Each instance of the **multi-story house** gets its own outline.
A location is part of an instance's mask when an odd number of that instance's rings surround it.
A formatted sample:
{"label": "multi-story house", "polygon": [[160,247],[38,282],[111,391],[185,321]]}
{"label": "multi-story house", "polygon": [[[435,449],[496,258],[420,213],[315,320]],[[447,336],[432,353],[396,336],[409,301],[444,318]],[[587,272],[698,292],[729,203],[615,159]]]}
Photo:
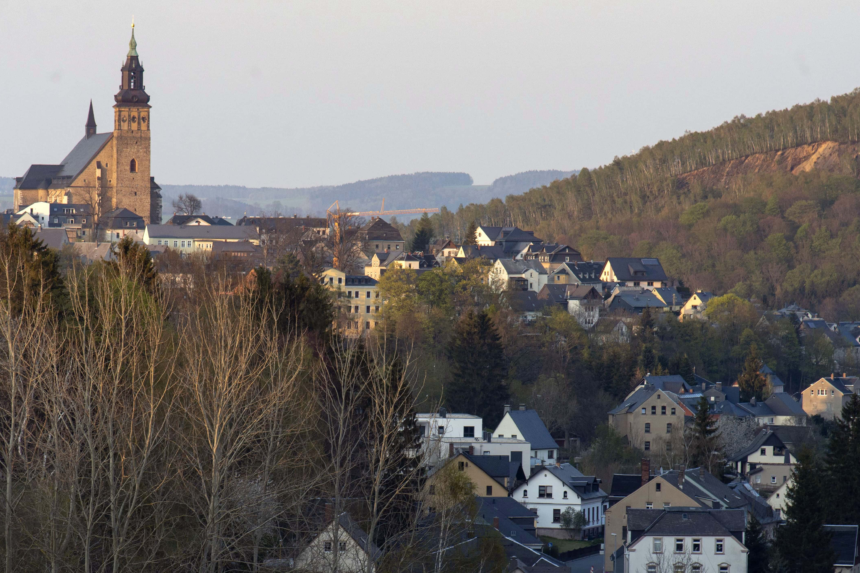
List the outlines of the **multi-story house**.
{"label": "multi-story house", "polygon": [[592,285],[600,292],[602,292],[603,284],[600,278],[604,264],[603,262],[598,262],[591,261],[587,262],[564,262],[557,266],[550,274],[548,280],[549,284],[556,284],[563,285],[567,284],[580,285]]}
{"label": "multi-story house", "polygon": [[675,571],[694,573],[746,573],[748,551],[744,544],[746,518],[744,510],[672,507],[664,509],[629,509],[627,538],[623,554],[625,571],[640,573],[661,573]]}
{"label": "multi-story house", "polygon": [[738,407],[748,412],[762,425],[793,426],[806,426],[808,416],[799,403],[788,393],[780,392],[775,392],[766,401],[756,401],[754,397],[749,403],[737,403]]}
{"label": "multi-story house", "polygon": [[422,261],[417,257],[411,254],[400,251],[388,252],[382,252],[374,253],[370,260],[370,264],[365,266],[364,271],[366,276],[379,280],[388,268],[402,268],[406,269],[419,270]]}
{"label": "multi-story house", "polygon": [[348,275],[342,271],[335,269],[326,269],[322,274],[320,282],[332,290],[337,291],[342,312],[339,318],[339,323],[346,334],[350,336],[358,336],[376,328],[382,319],[382,302],[378,288],[378,280],[362,275]]}
{"label": "multi-story house", "polygon": [[728,459],[734,466],[739,476],[746,478],[756,491],[769,493],[776,490],[790,478],[797,461],[776,433],[767,429],[762,429],[755,436],[749,445],[732,456]]}
{"label": "multi-story house", "polygon": [[688,319],[704,320],[705,316],[704,313],[707,307],[708,302],[716,296],[709,292],[698,290],[686,301],[681,309],[679,317],[679,321],[690,320]]}
{"label": "multi-story house", "polygon": [[643,450],[646,456],[668,454],[680,447],[686,416],[692,416],[692,412],[682,403],[677,394],[647,385],[636,390],[620,405],[609,412],[609,424],[633,446]]}
{"label": "multi-story house", "polygon": [[256,245],[260,243],[260,238],[255,229],[249,226],[193,225],[189,226],[167,225],[151,225],[146,226],[143,236],[143,242],[148,245],[163,245],[179,252],[184,255],[197,252],[208,253],[212,248],[214,243],[220,241],[234,242],[239,241],[248,241]]}
{"label": "multi-story house", "polygon": [[654,258],[631,258],[609,257],[606,262],[601,273],[601,280],[605,283],[613,283],[623,287],[652,289],[666,286],[670,286],[668,279],[658,259]]}
{"label": "multi-story house", "polygon": [[443,468],[452,467],[457,471],[461,472],[475,485],[474,494],[481,497],[508,497],[512,489],[526,479],[522,469],[522,465],[504,456],[477,455],[466,453],[460,453],[436,465],[427,475],[424,486],[424,492],[429,507],[433,505],[433,498],[436,494],[436,486],[438,477]]}
{"label": "multi-story house", "polygon": [[401,252],[405,251],[405,242],[397,229],[381,218],[372,218],[359,230],[358,235],[360,239],[364,244],[364,249],[367,254],[383,252]]}
{"label": "multi-story house", "polygon": [[577,319],[580,325],[587,329],[593,327],[598,321],[603,304],[603,299],[600,293],[593,285],[559,284],[546,284],[537,295],[538,299],[549,300],[561,306]]}
{"label": "multi-story house", "polygon": [[547,283],[548,274],[546,270],[538,261],[532,260],[527,261],[523,260],[497,259],[489,272],[489,285],[497,292],[508,290],[539,292]]}
{"label": "multi-story house", "polygon": [[802,406],[804,411],[810,416],[818,415],[827,420],[841,419],[843,407],[855,390],[858,381],[858,377],[849,377],[844,374],[840,378],[831,373],[831,377],[822,378],[811,385],[801,393]]}
{"label": "multi-story house", "polygon": [[535,410],[527,410],[522,404],[518,410],[511,410],[509,406],[505,406],[504,416],[493,433],[493,439],[504,438],[523,439],[529,443],[531,448],[531,457],[535,464],[554,464],[558,458],[558,445]]}
{"label": "multi-story house", "polygon": [[583,537],[591,537],[602,534],[605,510],[608,506],[607,494],[600,489],[600,480],[592,476],[586,476],[568,463],[556,465],[537,466],[527,480],[512,492],[511,497],[535,512],[538,534],[551,535],[564,527],[562,516],[566,510],[570,509],[574,512],[582,512],[585,522],[582,532]]}
{"label": "multi-story house", "polygon": [[476,231],[476,244],[480,246],[495,246],[504,244],[521,246],[518,252],[522,255],[529,246],[542,243],[541,239],[535,237],[533,231],[525,231],[515,227],[501,227],[479,226]]}
{"label": "multi-story house", "polygon": [[547,271],[551,273],[564,264],[574,264],[583,260],[580,252],[570,246],[558,244],[541,243],[532,245],[523,253],[523,260],[536,260],[542,264]]}

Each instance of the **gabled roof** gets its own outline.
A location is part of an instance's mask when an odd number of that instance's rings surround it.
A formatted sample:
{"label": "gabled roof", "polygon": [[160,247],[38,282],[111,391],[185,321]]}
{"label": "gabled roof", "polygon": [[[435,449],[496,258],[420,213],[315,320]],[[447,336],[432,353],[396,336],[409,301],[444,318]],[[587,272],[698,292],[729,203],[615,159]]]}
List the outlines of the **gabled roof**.
{"label": "gabled roof", "polygon": [[685,470],[683,487],[679,488],[680,471],[672,470],[659,475],[673,486],[680,489],[686,494],[699,502],[705,508],[717,506],[730,509],[742,508],[749,502],[716,477],[703,468],[692,468]]}
{"label": "gabled roof", "polygon": [[662,287],[653,289],[654,294],[668,306],[682,306],[685,301],[683,296],[679,293],[675,287]]}
{"label": "gabled roof", "polygon": [[858,381],[858,377],[822,377],[819,381],[823,380],[832,385],[837,390],[845,394],[851,394]]}
{"label": "gabled roof", "polygon": [[34,233],[34,238],[42,241],[45,246],[52,249],[59,250],[66,244],[68,244],[68,241],[65,229],[60,229],[40,228]]}
{"label": "gabled roof", "polygon": [[573,466],[568,463],[563,464],[539,466],[535,467],[532,472],[531,476],[536,476],[542,471],[547,471],[552,474],[563,483],[575,491],[583,499],[589,499],[605,497],[608,495],[599,488],[599,480],[593,476],[586,476],[580,472]]}
{"label": "gabled roof", "polygon": [[614,474],[612,480],[609,496],[616,499],[622,499],[638,490],[642,485],[642,476],[639,474]]}
{"label": "gabled roof", "polygon": [[[516,539],[521,544],[542,546],[543,542],[512,519],[524,520],[529,519],[534,523],[534,513],[511,497],[494,497],[488,498],[476,496],[476,500],[478,504],[478,515],[490,525],[494,524],[494,517],[499,519],[499,531],[504,537]],[[530,528],[534,533],[534,528]]]}
{"label": "gabled roof", "polygon": [[661,392],[673,402],[679,405],[686,409],[681,403],[679,397],[675,393],[659,389],[649,385],[643,385],[632,392],[619,406],[608,412],[611,415],[635,412],[640,406],[657,392]]}
{"label": "gabled roof", "polygon": [[[634,536],[641,538],[646,535],[651,536],[697,535],[708,536],[733,536],[740,541],[746,526],[746,516],[743,510],[672,507],[660,510],[652,509],[627,509],[628,528]],[[630,546],[637,543],[637,538]]]}
{"label": "gabled roof", "polygon": [[175,214],[164,224],[171,225],[184,225],[193,220],[199,219],[211,225],[233,226],[230,222],[219,216],[210,216],[205,214],[189,215]]}
{"label": "gabled roof", "polygon": [[510,255],[506,253],[504,248],[500,245],[489,246],[471,245],[463,245],[462,248],[466,259],[483,258],[495,261],[501,259],[511,259]]}
{"label": "gabled roof", "polygon": [[779,387],[784,387],[784,383],[776,374],[776,373],[765,364],[764,364],[759,371],[767,378],[769,382],[774,388]]}
{"label": "gabled roof", "polygon": [[858,525],[824,525],[823,529],[831,534],[831,544],[836,556],[835,567],[854,567],[858,554],[857,544],[858,534]]}
{"label": "gabled roof", "polygon": [[102,227],[110,229],[115,228],[127,227],[126,222],[134,222],[134,228],[144,229],[145,225],[144,219],[139,215],[125,208],[118,208],[103,215],[101,219],[102,223]]}
{"label": "gabled roof", "polygon": [[579,283],[590,283],[597,284],[601,283],[600,275],[605,263],[590,261],[588,262],[566,262],[561,264],[552,274],[559,274],[563,273],[576,278]]}
{"label": "gabled roof", "polygon": [[541,242],[541,240],[536,238],[532,231],[525,231],[515,227],[498,227],[480,226],[479,228],[486,234],[489,239],[495,242]]}
{"label": "gabled roof", "polygon": [[640,291],[616,291],[608,301],[608,307],[613,310],[616,308],[628,308],[634,310],[648,308],[665,308],[667,305],[652,292],[648,290]]}
{"label": "gabled roof", "polygon": [[546,269],[537,260],[522,260],[500,259],[496,262],[503,267],[509,276],[514,275],[514,276],[521,275],[530,270],[534,271],[540,275],[546,275],[547,273]]}
{"label": "gabled roof", "polygon": [[[761,429],[754,437],[748,446],[728,459],[733,462],[739,461],[758,451],[763,445],[771,445],[785,448],[785,445],[779,437],[773,431],[766,429]],[[786,447],[785,459],[785,463],[789,463],[790,459],[790,453]]]}
{"label": "gabled roof", "polygon": [[692,392],[692,388],[681,375],[664,375],[662,376],[648,375],[643,378],[642,382],[650,385],[657,389],[664,390],[678,394]]}
{"label": "gabled roof", "polygon": [[338,521],[340,528],[349,534],[359,547],[375,561],[381,558],[383,553],[379,547],[375,543],[370,540],[364,531],[350,516],[346,511],[338,516]]}
{"label": "gabled roof", "polygon": [[381,218],[373,218],[359,230],[365,237],[367,241],[403,241],[402,235],[397,229]]}
{"label": "gabled roof", "polygon": [[778,392],[771,395],[764,403],[773,411],[776,416],[801,416],[805,417],[806,413],[798,402],[789,394],[782,392]]}
{"label": "gabled roof", "polygon": [[78,143],[61,162],[62,168],[58,176],[75,178],[89,165],[96,156],[112,137],[112,133],[104,133],[82,138]]}
{"label": "gabled roof", "polygon": [[539,298],[537,293],[533,291],[511,291],[504,294],[512,310],[522,313],[531,312],[539,312],[548,307],[554,304],[552,301]]}
{"label": "gabled roof", "polygon": [[654,258],[631,258],[609,257],[606,262],[612,269],[616,277],[620,281],[666,281],[667,277],[658,259]]}
{"label": "gabled roof", "polygon": [[512,410],[505,415],[510,417],[519,430],[519,435],[526,441],[530,443],[532,450],[557,449],[558,445],[552,437],[538,414],[535,410]]}

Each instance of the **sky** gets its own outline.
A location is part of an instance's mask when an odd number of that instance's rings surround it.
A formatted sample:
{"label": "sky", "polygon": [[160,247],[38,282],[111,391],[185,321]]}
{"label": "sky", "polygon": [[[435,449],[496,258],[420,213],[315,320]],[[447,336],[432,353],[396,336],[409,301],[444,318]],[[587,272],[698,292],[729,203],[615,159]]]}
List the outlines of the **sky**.
{"label": "sky", "polygon": [[112,104],[128,46],[132,16],[152,110],[152,173],[160,183],[295,187],[337,184],[387,175],[425,171],[460,171],[470,173],[478,184],[525,170],[593,168],[658,141],[709,128],[740,114],[750,115],[848,92],[860,85],[860,53],[855,42],[860,2],[769,0],[343,0],[149,0],[145,2],[70,0],[0,0],[0,176],[21,176],[31,163],[58,163],[83,135],[88,105],[92,98],[100,132],[112,130]]}

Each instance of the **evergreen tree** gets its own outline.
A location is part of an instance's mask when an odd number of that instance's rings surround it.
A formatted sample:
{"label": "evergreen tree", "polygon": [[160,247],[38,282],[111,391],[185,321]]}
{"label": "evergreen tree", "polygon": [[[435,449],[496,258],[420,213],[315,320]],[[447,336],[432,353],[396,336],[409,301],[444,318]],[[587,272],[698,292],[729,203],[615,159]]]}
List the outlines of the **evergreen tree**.
{"label": "evergreen tree", "polygon": [[481,416],[488,427],[493,427],[500,421],[503,414],[503,407],[509,400],[509,391],[505,382],[506,370],[503,346],[489,316],[484,312],[477,314],[470,310],[458,324],[449,347],[449,354],[451,361],[452,375],[445,389],[445,401],[450,410]]}
{"label": "evergreen tree", "polygon": [[13,313],[17,314],[26,306],[33,306],[39,301],[45,304],[55,312],[61,314],[67,311],[69,306],[68,295],[60,270],[59,258],[56,252],[47,248],[33,233],[30,229],[10,223],[5,232],[0,232],[0,262],[4,268],[8,270],[8,277],[4,275],[0,276],[0,294],[10,306]]}
{"label": "evergreen tree", "polygon": [[770,573],[769,554],[769,548],[760,523],[754,515],[750,514],[745,535],[745,545],[749,551],[748,558],[748,573]]}
{"label": "evergreen tree", "polygon": [[463,243],[465,245],[475,245],[477,242],[477,224],[473,219],[469,224],[465,234],[465,239]]}
{"label": "evergreen tree", "polygon": [[697,409],[690,430],[692,434],[691,454],[691,465],[699,467],[704,467],[712,474],[721,461],[721,456],[718,450],[718,442],[719,436],[715,421],[710,414],[710,407],[706,397],[702,395],[696,405]]}
{"label": "evergreen tree", "polygon": [[686,353],[682,354],[676,355],[670,363],[670,368],[671,373],[682,377],[687,383],[692,385],[695,384],[695,373],[692,365]]}
{"label": "evergreen tree", "polygon": [[835,559],[830,534],[823,530],[825,516],[822,492],[822,470],[809,449],[804,448],[799,455],[799,462],[793,473],[793,483],[788,489],[786,499],[787,505],[784,525],[777,529],[776,546],[778,551],[781,569],[789,573],[831,573]]}
{"label": "evergreen tree", "polygon": [[759,401],[764,400],[767,389],[767,378],[760,372],[764,364],[758,355],[758,350],[756,345],[752,344],[744,365],[744,369],[741,375],[738,379],[738,384],[740,392],[740,401],[747,402],[754,398]]}
{"label": "evergreen tree", "polygon": [[829,437],[825,461],[825,472],[827,501],[826,506],[826,519],[828,523],[843,524],[857,524],[860,520],[860,396],[853,394],[843,408],[842,417],[835,422],[835,427]]}
{"label": "evergreen tree", "polygon": [[126,236],[114,246],[110,247],[116,259],[116,263],[123,272],[127,273],[150,294],[155,294],[159,286],[158,275],[151,256],[146,246],[141,243],[136,243],[130,236]]}
{"label": "evergreen tree", "polygon": [[426,253],[433,236],[433,225],[427,213],[424,213],[420,219],[418,225],[417,230],[411,242],[411,252],[421,252]]}

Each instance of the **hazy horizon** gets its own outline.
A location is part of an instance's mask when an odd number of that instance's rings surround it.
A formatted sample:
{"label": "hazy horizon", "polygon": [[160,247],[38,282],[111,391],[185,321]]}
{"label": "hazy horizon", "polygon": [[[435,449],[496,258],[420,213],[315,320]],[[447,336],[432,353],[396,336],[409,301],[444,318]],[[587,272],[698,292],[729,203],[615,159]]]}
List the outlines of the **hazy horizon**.
{"label": "hazy horizon", "polygon": [[860,84],[854,71],[860,62],[852,41],[860,5],[852,3],[736,2],[703,5],[661,0],[646,3],[496,2],[492,4],[443,0],[422,4],[375,0],[360,2],[233,2],[67,3],[61,2],[17,3],[0,0],[0,120],[8,141],[0,160],[0,176],[21,176],[31,163],[58,163],[83,134],[87,108],[92,97],[100,132],[112,130],[111,105],[128,45],[132,13],[147,89],[152,98],[153,176],[162,183],[294,188],[339,184],[396,174],[430,171],[469,173],[478,185],[521,171],[594,167],[658,141],[715,126],[740,114],[750,115],[847,92]]}

